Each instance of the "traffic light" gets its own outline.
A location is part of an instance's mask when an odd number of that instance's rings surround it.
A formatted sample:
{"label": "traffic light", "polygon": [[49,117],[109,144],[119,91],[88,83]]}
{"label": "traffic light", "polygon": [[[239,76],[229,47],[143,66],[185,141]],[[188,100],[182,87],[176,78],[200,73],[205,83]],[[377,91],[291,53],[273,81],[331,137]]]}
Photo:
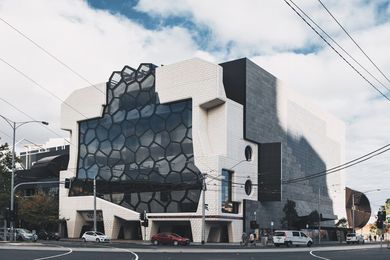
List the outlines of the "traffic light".
{"label": "traffic light", "polygon": [[148,227],[148,220],[146,217],[145,219],[142,223],[142,226],[147,227]]}
{"label": "traffic light", "polygon": [[378,229],[382,229],[383,227],[383,221],[378,218],[376,222],[376,225]]}
{"label": "traffic light", "polygon": [[384,209],[382,212],[382,221],[385,222],[386,220],[386,212]]}
{"label": "traffic light", "polygon": [[67,178],[65,178],[64,187],[68,189],[71,187],[71,179]]}

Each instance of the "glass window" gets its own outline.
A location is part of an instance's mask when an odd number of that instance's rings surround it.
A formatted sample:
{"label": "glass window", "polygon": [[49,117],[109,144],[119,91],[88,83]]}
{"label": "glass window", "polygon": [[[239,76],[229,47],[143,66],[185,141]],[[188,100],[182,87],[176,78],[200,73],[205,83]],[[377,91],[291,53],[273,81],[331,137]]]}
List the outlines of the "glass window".
{"label": "glass window", "polygon": [[[146,210],[150,212],[196,212],[202,185],[199,170],[194,164],[192,141],[192,100],[187,100],[164,104],[159,104],[159,99],[155,89],[155,66],[151,64],[141,64],[138,71],[127,66],[120,72],[116,72],[112,75],[107,86],[107,102],[102,117],[79,122],[80,135],[79,154],[76,184],[71,187],[70,195],[87,195],[92,193],[92,186],[90,181],[79,181],[82,179],[91,178],[96,175],[99,182],[99,193],[102,198],[139,212]],[[228,185],[227,202],[231,201],[231,186]]]}
{"label": "glass window", "polygon": [[232,172],[224,169],[222,170],[221,179],[221,196],[222,208],[222,212],[229,213],[231,212],[230,206],[231,208],[232,204],[231,206],[232,196]]}
{"label": "glass window", "polygon": [[293,236],[299,237],[299,235],[300,237],[299,232],[292,232]]}

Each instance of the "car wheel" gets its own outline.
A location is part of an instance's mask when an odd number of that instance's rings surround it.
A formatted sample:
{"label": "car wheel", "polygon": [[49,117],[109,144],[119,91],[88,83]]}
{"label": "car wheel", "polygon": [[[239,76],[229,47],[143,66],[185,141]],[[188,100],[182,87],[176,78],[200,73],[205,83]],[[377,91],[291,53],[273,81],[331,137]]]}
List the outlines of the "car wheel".
{"label": "car wheel", "polygon": [[173,241],[173,245],[176,246],[178,245],[178,241]]}
{"label": "car wheel", "polygon": [[83,237],[82,240],[85,244],[86,240],[85,237],[84,239]]}
{"label": "car wheel", "polygon": [[156,240],[154,240],[151,242],[155,245],[158,245],[160,243]]}
{"label": "car wheel", "polygon": [[287,241],[286,244],[287,247],[289,247],[293,245],[294,244],[290,241]]}
{"label": "car wheel", "polygon": [[307,244],[308,247],[311,247],[312,246],[312,242],[310,240]]}
{"label": "car wheel", "polygon": [[98,243],[100,243],[100,239],[97,238],[96,241]]}
{"label": "car wheel", "polygon": [[350,242],[347,242],[347,244],[350,244]]}

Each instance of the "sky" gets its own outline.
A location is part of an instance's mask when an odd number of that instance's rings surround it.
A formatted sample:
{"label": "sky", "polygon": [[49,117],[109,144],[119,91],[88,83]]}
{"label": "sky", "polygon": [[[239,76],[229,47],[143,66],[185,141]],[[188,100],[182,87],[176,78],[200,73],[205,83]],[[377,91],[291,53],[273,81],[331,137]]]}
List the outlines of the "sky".
{"label": "sky", "polygon": [[[72,91],[95,83],[106,82],[113,71],[122,69],[124,65],[136,67],[140,62],[150,62],[157,65],[168,64],[196,57],[216,63],[247,57],[283,81],[286,85],[346,123],[346,160],[352,159],[390,143],[390,101],[379,94],[322,41],[292,10],[283,0],[137,0],[55,0],[0,0],[0,114],[16,121],[41,120],[50,122],[49,129],[37,124],[30,124],[19,128],[17,132],[18,150],[22,152],[24,144],[31,142],[39,144],[44,143],[50,138],[67,137],[67,133],[60,129],[60,104]],[[388,47],[390,43],[390,0],[321,0],[388,78],[390,78],[390,61]],[[384,189],[379,192],[368,193],[374,212],[390,195],[390,151],[345,171],[347,186],[361,191]],[[381,85],[363,71],[362,73],[384,93],[389,95],[390,83],[375,69],[321,5],[318,0],[294,0],[296,4],[304,11],[385,86]],[[0,142],[11,142],[12,129],[0,119]],[[73,73],[12,29],[10,25],[23,33],[79,75]]]}

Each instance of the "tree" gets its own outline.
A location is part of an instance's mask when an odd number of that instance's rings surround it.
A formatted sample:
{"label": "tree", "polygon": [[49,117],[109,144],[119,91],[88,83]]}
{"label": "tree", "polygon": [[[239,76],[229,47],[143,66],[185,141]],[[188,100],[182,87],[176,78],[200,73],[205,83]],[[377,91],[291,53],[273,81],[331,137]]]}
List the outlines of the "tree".
{"label": "tree", "polygon": [[295,229],[297,224],[299,221],[298,212],[297,214],[296,208],[296,204],[295,202],[291,200],[287,200],[287,201],[284,207],[283,206],[283,211],[285,215],[282,219],[281,222],[281,224],[285,227],[289,229]]}
{"label": "tree", "polygon": [[10,193],[11,179],[12,157],[12,153],[9,148],[9,146],[6,142],[5,144],[0,145],[0,210],[3,211],[10,206]]}
{"label": "tree", "polygon": [[345,218],[341,218],[341,220],[340,218],[336,224],[335,223],[336,227],[343,228],[347,228],[348,226],[347,219]]}
{"label": "tree", "polygon": [[19,218],[24,224],[26,228],[38,230],[43,229],[49,229],[54,226],[59,222],[58,198],[49,194],[49,195],[39,190],[35,195],[28,197],[21,197],[17,199],[18,205],[18,214]]}

